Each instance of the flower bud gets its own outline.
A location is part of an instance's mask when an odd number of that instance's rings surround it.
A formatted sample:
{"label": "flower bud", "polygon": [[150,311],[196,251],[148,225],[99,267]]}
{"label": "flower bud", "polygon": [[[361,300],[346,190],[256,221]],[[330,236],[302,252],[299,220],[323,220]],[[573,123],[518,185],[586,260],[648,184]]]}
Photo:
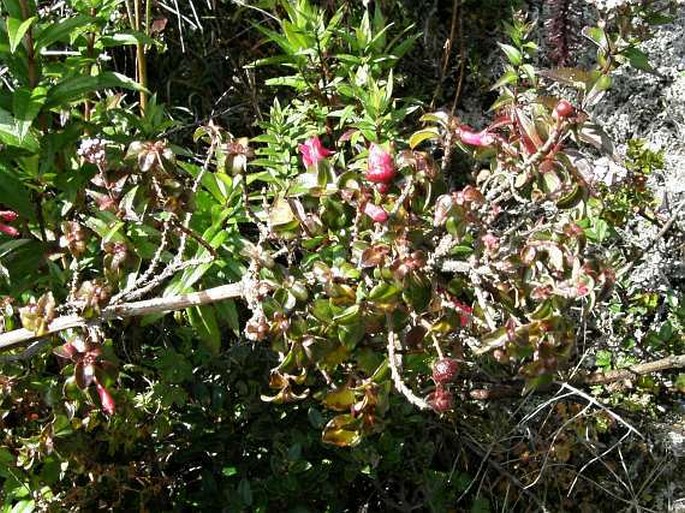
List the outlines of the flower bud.
{"label": "flower bud", "polygon": [[376,183],[389,184],[393,179],[395,175],[395,170],[394,161],[392,155],[377,144],[372,143],[369,149],[369,154],[367,164],[367,170],[365,176],[368,181]]}
{"label": "flower bud", "polygon": [[[18,215],[17,213],[11,210],[0,210],[0,220],[9,223],[17,219]],[[0,221],[0,231],[1,232],[11,237],[15,237],[20,234],[19,230]]]}
{"label": "flower bud", "polygon": [[433,393],[430,394],[427,399],[428,404],[437,412],[440,413],[453,409],[454,401],[452,393],[441,386],[438,386]]}
{"label": "flower bud", "polygon": [[0,223],[0,232],[4,233],[9,236],[11,237],[15,237],[19,235],[19,231],[16,228]]}
{"label": "flower bud", "polygon": [[387,212],[382,208],[378,206],[371,203],[367,203],[364,207],[364,213],[368,216],[375,222],[381,223],[385,223],[389,216]]}
{"label": "flower bud", "polygon": [[574,114],[575,110],[572,104],[566,100],[562,98],[557,104],[554,109],[553,113],[553,117],[555,120],[568,118]]}
{"label": "flower bud", "polygon": [[113,415],[115,412],[116,405],[111,395],[107,389],[98,383],[96,383],[96,387],[101,403],[102,409],[109,415]]}

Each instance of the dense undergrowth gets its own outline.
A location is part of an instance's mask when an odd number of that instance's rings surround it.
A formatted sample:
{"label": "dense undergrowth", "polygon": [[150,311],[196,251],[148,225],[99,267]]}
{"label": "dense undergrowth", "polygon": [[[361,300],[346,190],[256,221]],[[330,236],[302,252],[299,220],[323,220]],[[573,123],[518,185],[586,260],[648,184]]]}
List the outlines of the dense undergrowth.
{"label": "dense undergrowth", "polygon": [[[666,443],[685,390],[682,297],[677,285],[666,291],[644,290],[631,282],[631,271],[644,255],[678,234],[679,207],[668,208],[655,199],[649,180],[663,165],[663,154],[635,138],[621,153],[593,117],[593,108],[610,94],[612,72],[622,65],[650,73],[649,59],[638,47],[656,24],[668,22],[669,5],[647,3],[596,10],[583,29],[574,3],[557,0],[536,20],[533,6],[503,2],[311,2],[307,0],[173,4],[110,0],[74,0],[56,3],[8,0],[2,2],[0,124],[0,288],[3,328],[0,334],[0,471],[3,511],[475,511],[666,511],[682,492],[682,461]],[[646,246],[631,245],[629,235],[649,223],[659,228]],[[477,127],[458,117],[467,109]]]}

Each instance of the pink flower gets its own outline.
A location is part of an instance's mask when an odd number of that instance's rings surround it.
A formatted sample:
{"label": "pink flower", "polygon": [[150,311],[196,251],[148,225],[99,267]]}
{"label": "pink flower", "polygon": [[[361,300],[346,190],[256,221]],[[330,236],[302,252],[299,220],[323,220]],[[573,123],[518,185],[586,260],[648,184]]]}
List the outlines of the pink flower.
{"label": "pink flower", "polygon": [[18,215],[16,212],[9,210],[0,210],[0,221],[5,221],[0,223],[0,232],[4,233],[9,236],[14,237],[19,236],[19,231],[15,228],[4,223],[5,222],[9,223],[17,219]]}
{"label": "pink flower", "polygon": [[395,175],[394,159],[391,154],[375,143],[372,143],[369,149],[368,164],[367,170],[365,176],[367,180],[371,182],[387,184],[391,182]]}
{"label": "pink flower", "polygon": [[298,148],[301,154],[304,165],[309,168],[317,165],[320,161],[334,153],[330,150],[324,148],[318,136],[315,136],[308,139],[302,144],[299,145]]}
{"label": "pink flower", "polygon": [[456,130],[456,136],[464,143],[472,146],[481,147],[487,147],[492,145],[496,139],[493,135],[486,130],[476,132],[466,125],[463,125]]}
{"label": "pink flower", "polygon": [[103,410],[109,415],[114,415],[116,405],[111,395],[107,389],[98,383],[97,382],[96,387],[101,403]]}
{"label": "pink flower", "polygon": [[378,206],[371,203],[366,203],[363,210],[365,214],[369,216],[374,222],[382,223],[386,222],[389,216],[387,212],[383,208]]}

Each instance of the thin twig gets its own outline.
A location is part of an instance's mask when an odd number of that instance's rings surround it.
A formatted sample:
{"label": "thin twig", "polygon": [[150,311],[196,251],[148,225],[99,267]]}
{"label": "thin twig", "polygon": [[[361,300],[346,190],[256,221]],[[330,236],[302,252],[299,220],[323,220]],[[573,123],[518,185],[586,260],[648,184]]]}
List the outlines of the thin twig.
{"label": "thin twig", "polygon": [[454,115],[462,93],[466,67],[466,49],[464,37],[463,17],[463,10],[464,2],[461,2],[461,5],[458,5],[458,20],[459,28],[458,32],[459,52],[459,63],[458,70],[457,87],[451,109],[452,116]]}
{"label": "thin twig", "polygon": [[567,390],[584,399],[590,403],[603,410],[618,422],[644,440],[646,438],[630,424],[617,414],[593,397],[567,383],[558,383],[562,388]]}
{"label": "thin twig", "polygon": [[677,208],[670,217],[664,224],[657,234],[650,239],[644,247],[638,253],[637,257],[635,258],[625,266],[618,271],[617,277],[621,277],[627,274],[642,258],[667,232],[672,226],[679,216],[685,207],[685,201],[681,201]]}
{"label": "thin twig", "polygon": [[505,469],[501,465],[491,458],[487,454],[483,454],[483,450],[477,442],[469,436],[469,438],[464,438],[462,442],[476,454],[480,456],[487,464],[507,479],[524,493],[539,509],[542,513],[548,513],[549,511],[545,505],[538,499],[536,495],[526,489],[521,481]]}
{"label": "thin twig", "polygon": [[162,256],[168,245],[168,234],[171,221],[168,219],[164,221],[160,242],[150,263],[144,273],[137,278],[132,284],[111,298],[111,303],[115,304],[126,299],[130,299],[128,296],[140,287],[144,286],[148,283],[152,276],[156,271],[161,261]]}
{"label": "thin twig", "polygon": [[14,362],[27,360],[33,356],[37,353],[44,347],[50,343],[50,338],[46,338],[34,342],[25,349],[25,350],[18,354],[0,356],[0,363]]}

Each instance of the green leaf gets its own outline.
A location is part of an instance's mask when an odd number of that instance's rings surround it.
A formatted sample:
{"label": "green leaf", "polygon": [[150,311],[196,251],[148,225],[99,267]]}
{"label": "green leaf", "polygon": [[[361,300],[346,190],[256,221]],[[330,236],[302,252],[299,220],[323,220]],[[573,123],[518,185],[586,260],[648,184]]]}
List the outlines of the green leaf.
{"label": "green leaf", "polygon": [[536,80],[536,71],[535,69],[532,65],[528,64],[523,64],[520,68],[520,69],[525,76],[529,81],[531,84],[535,84]]}
{"label": "green leaf", "polygon": [[490,505],[487,498],[480,497],[476,497],[472,505],[469,513],[491,513]]}
{"label": "green leaf", "polygon": [[199,337],[205,349],[213,355],[219,354],[221,346],[221,337],[214,310],[214,308],[210,305],[192,307],[187,309],[188,318],[191,326],[195,331]]}
{"label": "green leaf", "polygon": [[[20,214],[20,216],[31,221],[35,220],[35,208],[30,198],[30,194],[28,190],[17,175],[16,170],[9,168],[0,162],[0,197],[3,203]],[[2,140],[2,134],[0,131],[0,140]]]}
{"label": "green leaf", "polygon": [[7,19],[6,24],[7,32],[9,41],[10,51],[13,55],[32,24],[38,18],[32,17],[22,21],[11,17]]}
{"label": "green leaf", "polygon": [[348,447],[357,445],[361,442],[362,438],[360,430],[360,421],[349,414],[343,414],[335,417],[328,422],[323,431],[322,436],[322,441],[339,447]]}
{"label": "green leaf", "polygon": [[608,237],[610,230],[610,226],[604,219],[598,219],[594,222],[592,227],[586,230],[586,234],[589,239],[595,242],[602,242]]}
{"label": "green leaf", "polygon": [[11,255],[13,253],[21,247],[25,245],[31,241],[28,239],[14,239],[0,244],[0,262],[8,259]]}
{"label": "green leaf", "polygon": [[388,302],[393,299],[401,292],[401,288],[397,285],[385,282],[379,283],[370,290],[368,295],[368,299],[375,302],[384,303]]}
{"label": "green leaf", "polygon": [[496,348],[504,346],[508,339],[508,335],[506,330],[504,327],[500,327],[484,336],[481,341],[481,346],[477,348],[471,348],[476,355],[482,355]]}
{"label": "green leaf", "polygon": [[218,318],[224,321],[230,328],[235,335],[239,336],[241,332],[241,328],[237,306],[235,300],[226,300],[217,303],[214,305]]}
{"label": "green leaf", "polygon": [[316,299],[313,304],[311,310],[312,315],[318,320],[323,323],[328,323],[332,322],[333,312],[331,311],[331,307],[329,301],[325,299]]}
{"label": "green leaf", "polygon": [[[3,447],[0,447],[0,477],[8,478],[11,473],[7,470],[14,466],[16,459],[9,450]],[[8,491],[7,487],[6,485],[4,491],[6,492]]]}
{"label": "green leaf", "polygon": [[348,307],[339,314],[334,317],[333,320],[336,323],[341,325],[358,323],[361,318],[361,309],[359,304],[355,304]]}
{"label": "green leaf", "polygon": [[502,49],[510,63],[515,66],[520,66],[523,62],[523,57],[520,51],[513,46],[501,43],[497,43],[500,48]]}
{"label": "green leaf", "polygon": [[450,116],[447,112],[439,111],[437,112],[424,114],[420,119],[420,121],[425,122],[431,122],[440,124],[442,127],[447,128],[450,122]]}
{"label": "green leaf", "polygon": [[272,79],[266,79],[265,84],[269,86],[279,86],[292,87],[298,91],[302,91],[308,88],[306,81],[302,79],[300,75],[295,75],[289,76],[270,78]]}
{"label": "green leaf", "polygon": [[545,386],[549,384],[553,381],[553,376],[550,374],[543,374],[533,378],[527,379],[526,378],[523,391],[523,396],[533,391]]}
{"label": "green leaf", "polygon": [[35,502],[32,498],[31,500],[23,500],[18,502],[13,506],[9,513],[32,513],[35,509]]}
{"label": "green leaf", "polygon": [[66,41],[76,33],[78,28],[85,29],[92,22],[92,18],[83,14],[48,25],[46,28],[36,35],[35,49],[38,53],[42,49],[47,47],[58,41]]}
{"label": "green leaf", "polygon": [[110,35],[102,36],[100,40],[104,48],[112,47],[137,45],[138,44],[153,45],[157,42],[152,38],[141,32],[131,31],[123,31]]}
{"label": "green leaf", "polygon": [[591,41],[595,44],[602,49],[607,49],[607,41],[606,34],[604,30],[598,27],[584,27],[582,30],[582,34]]}
{"label": "green leaf", "polygon": [[99,90],[111,88],[121,88],[138,91],[146,90],[133,80],[121,74],[113,72],[104,72],[95,76],[82,76],[65,79],[51,88],[47,95],[46,108],[53,108],[75,101],[80,101],[85,100],[88,94]]}
{"label": "green leaf", "polygon": [[248,479],[242,478],[238,485],[238,489],[237,490],[243,504],[247,506],[251,506],[253,502],[253,497],[250,483]]}
{"label": "green leaf", "polygon": [[18,134],[21,140],[26,137],[33,121],[38,115],[46,100],[47,89],[43,87],[38,87],[31,89],[23,87],[16,90],[13,95],[13,110],[16,121]]}
{"label": "green leaf", "polygon": [[435,127],[429,127],[418,131],[413,133],[409,139],[409,146],[413,149],[426,140],[437,139],[441,136],[440,135],[439,130]]}
{"label": "green leaf", "polygon": [[621,52],[628,60],[631,66],[636,69],[653,73],[654,69],[649,62],[648,57],[645,53],[638,49],[634,47],[629,47]]}
{"label": "green leaf", "polygon": [[98,213],[98,217],[88,217],[85,221],[86,226],[95,232],[100,237],[106,241],[121,242],[125,242],[126,238],[121,230],[125,223],[109,212],[103,211]]}
{"label": "green leaf", "polygon": [[612,355],[611,351],[605,350],[601,350],[596,353],[595,359],[595,364],[599,367],[606,370],[611,368],[612,360]]}
{"label": "green leaf", "polygon": [[519,78],[517,73],[512,69],[508,69],[496,83],[491,86],[490,90],[493,91],[501,88],[506,85],[516,84]]}
{"label": "green leaf", "polygon": [[9,146],[13,146],[33,152],[38,152],[40,148],[37,140],[31,134],[27,133],[22,137],[22,127],[12,115],[5,110],[0,108],[0,142]]}
{"label": "green leaf", "polygon": [[341,387],[326,394],[322,401],[325,407],[331,410],[338,411],[349,411],[351,406],[356,402],[355,393],[347,387]]}
{"label": "green leaf", "polygon": [[221,472],[223,473],[221,474],[227,477],[231,477],[238,474],[238,470],[235,466],[231,466],[229,467],[224,467]]}
{"label": "green leaf", "polygon": [[515,98],[512,92],[506,87],[503,92],[488,109],[489,112],[498,110],[507,105],[513,104]]}

